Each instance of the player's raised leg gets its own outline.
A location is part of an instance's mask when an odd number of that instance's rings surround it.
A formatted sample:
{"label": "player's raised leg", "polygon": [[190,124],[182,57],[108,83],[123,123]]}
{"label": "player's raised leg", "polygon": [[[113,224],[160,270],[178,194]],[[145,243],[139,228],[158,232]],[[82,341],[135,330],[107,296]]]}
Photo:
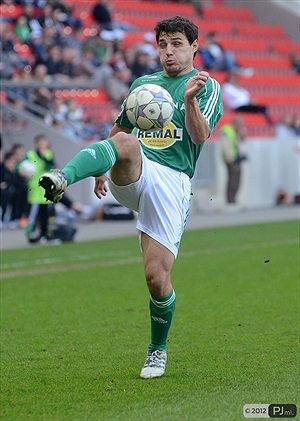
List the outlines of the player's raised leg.
{"label": "player's raised leg", "polygon": [[141,160],[140,147],[137,138],[130,134],[120,132],[111,138],[91,145],[83,149],[69,161],[62,170],[56,170],[43,174],[39,180],[39,185],[45,189],[45,197],[49,200],[55,203],[60,200],[67,186],[68,186],[91,176],[96,177],[103,175],[117,162],[119,162],[119,167],[125,166],[127,170],[126,172],[127,176],[123,179],[124,185],[136,181],[139,177],[141,169]]}

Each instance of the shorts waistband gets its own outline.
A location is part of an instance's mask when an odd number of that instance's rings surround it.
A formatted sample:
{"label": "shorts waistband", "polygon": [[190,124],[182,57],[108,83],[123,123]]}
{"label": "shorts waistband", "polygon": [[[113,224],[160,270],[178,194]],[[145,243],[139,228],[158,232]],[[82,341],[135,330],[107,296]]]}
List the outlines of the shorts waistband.
{"label": "shorts waistband", "polygon": [[146,159],[150,161],[155,165],[165,168],[168,172],[172,173],[172,172],[189,181],[191,180],[189,176],[185,173],[179,170],[173,168],[166,165],[164,165],[156,161],[150,160],[144,153],[143,149],[141,147],[141,151],[143,159]]}

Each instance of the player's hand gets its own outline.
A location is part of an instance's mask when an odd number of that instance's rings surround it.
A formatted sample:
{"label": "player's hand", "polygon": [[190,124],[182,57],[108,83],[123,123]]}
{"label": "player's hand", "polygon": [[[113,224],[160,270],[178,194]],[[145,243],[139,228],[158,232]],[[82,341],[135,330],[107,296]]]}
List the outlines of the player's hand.
{"label": "player's hand", "polygon": [[95,177],[95,181],[94,192],[99,199],[100,199],[107,194],[108,190],[107,183],[106,184],[107,178],[104,174],[103,176]]}
{"label": "player's hand", "polygon": [[198,93],[205,85],[209,77],[209,73],[205,71],[200,71],[188,80],[188,81],[185,88],[185,99],[193,99]]}

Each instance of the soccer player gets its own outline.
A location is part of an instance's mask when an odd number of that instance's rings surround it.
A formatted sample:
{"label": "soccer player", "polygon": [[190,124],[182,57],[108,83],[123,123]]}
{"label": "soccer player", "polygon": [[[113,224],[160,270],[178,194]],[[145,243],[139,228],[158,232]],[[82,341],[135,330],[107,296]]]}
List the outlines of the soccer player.
{"label": "soccer player", "polygon": [[163,71],[138,78],[133,83],[129,91],[143,84],[156,84],[162,86],[172,95],[175,106],[175,111],[172,121],[164,131],[147,132],[134,128],[127,118],[125,110],[125,101],[108,138],[85,148],[69,161],[63,169],[44,174],[38,183],[45,189],[45,197],[54,202],[60,200],[66,187],[90,176],[96,177],[94,192],[100,198],[106,195],[107,189],[106,183],[108,170],[108,184],[112,193],[121,204],[138,212],[137,227],[140,233],[140,241],[143,257],[145,278],[150,294],[151,337],[145,363],[140,374],[145,379],[159,377],[164,374],[167,359],[166,348],[167,339],[175,309],[176,298],[171,279],[171,272],[189,212],[191,195],[191,179],[194,173],[196,163],[204,143],[223,113],[220,86],[206,71],[199,71],[193,67],[194,57],[198,50],[198,28],[190,20],[176,16],[156,23],[155,30],[160,60]]}

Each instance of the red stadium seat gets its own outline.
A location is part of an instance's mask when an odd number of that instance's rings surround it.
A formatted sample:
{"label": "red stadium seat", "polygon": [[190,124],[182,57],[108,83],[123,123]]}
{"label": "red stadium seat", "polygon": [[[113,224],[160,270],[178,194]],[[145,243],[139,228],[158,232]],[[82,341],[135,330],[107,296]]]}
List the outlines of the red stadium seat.
{"label": "red stadium seat", "polygon": [[1,4],[0,7],[0,14],[3,18],[4,17],[12,19],[15,19],[21,15],[23,10],[22,6],[16,5],[11,5]]}
{"label": "red stadium seat", "polygon": [[240,23],[238,22],[236,25],[236,30],[239,35],[249,37],[250,34],[250,36],[263,37],[279,37],[279,38],[286,35],[284,30],[282,27],[273,25],[261,25],[254,23],[251,24],[251,28],[250,29],[248,23],[245,24],[244,22]]}
{"label": "red stadium seat", "polygon": [[254,18],[252,13],[249,9],[234,7],[226,7],[224,4],[223,6],[203,8],[204,20],[216,20],[243,21],[252,22]]}

